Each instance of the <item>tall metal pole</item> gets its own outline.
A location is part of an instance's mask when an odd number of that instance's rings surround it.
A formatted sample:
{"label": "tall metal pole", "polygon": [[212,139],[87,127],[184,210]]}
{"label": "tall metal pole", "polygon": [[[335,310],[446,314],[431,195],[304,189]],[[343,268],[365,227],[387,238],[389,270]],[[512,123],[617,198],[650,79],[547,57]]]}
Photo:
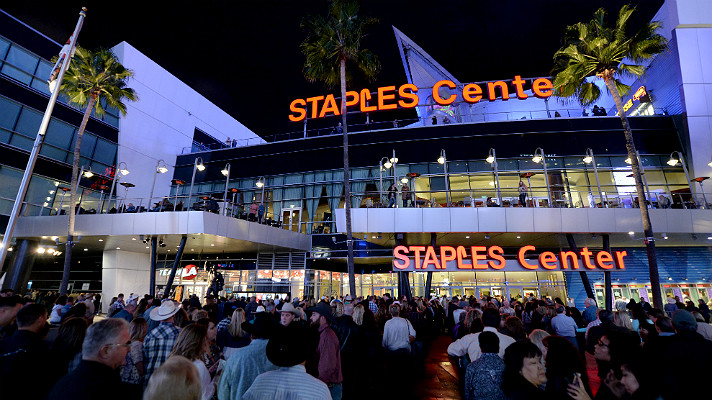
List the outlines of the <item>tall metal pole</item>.
{"label": "tall metal pole", "polygon": [[198,160],[200,160],[200,165],[202,165],[203,161],[201,157],[197,157],[194,162],[194,166],[191,180],[191,184],[188,199],[188,204],[190,209],[190,207],[192,194],[194,186],[194,182],[196,174],[196,172],[198,168]]}
{"label": "tall metal pole", "polygon": [[157,237],[151,237],[151,267],[150,284],[149,291],[150,295],[155,297],[155,286],[156,288],[155,280],[157,252]]}
{"label": "tall metal pole", "polygon": [[[122,162],[118,163],[116,168],[114,172],[114,175],[110,191],[108,195],[109,201],[108,200],[107,213],[108,211],[109,206],[110,208],[111,199],[114,194],[115,189],[117,180],[117,176],[120,170],[121,164],[123,164],[124,165],[126,170],[128,171],[127,165],[125,162]],[[115,205],[118,211],[118,198],[115,203]],[[154,185],[155,183],[155,177],[154,179]]]}
{"label": "tall metal pole", "polygon": [[544,152],[542,148],[537,148],[535,151],[535,158],[538,154],[541,158],[541,161],[543,165],[544,174],[547,191],[548,199],[549,203],[549,207],[553,206],[549,181],[547,168],[546,163],[546,157]]}
{"label": "tall metal pole", "polygon": [[230,163],[227,163],[225,168],[221,172],[226,176],[226,180],[224,193],[223,202],[223,215],[227,215],[227,201],[228,203],[227,197],[228,187],[230,176],[230,167],[231,169]]}
{"label": "tall metal pole", "polygon": [[[165,161],[163,160],[158,160],[154,174],[152,186],[147,207],[150,211],[154,192],[156,179],[159,172],[163,174],[165,170],[167,170]],[[161,163],[163,163],[163,167],[161,167]],[[160,211],[160,207],[159,205],[159,209]]]}
{"label": "tall metal pole", "polygon": [[39,152],[57,99],[59,94],[62,81],[70,62],[73,51],[86,14],[86,8],[82,8],[82,10],[74,32],[70,39],[69,50],[65,57],[56,80],[56,85],[55,89],[52,93],[41,123],[21,182],[18,191],[3,238],[2,245],[0,248],[0,270],[6,260],[8,246],[13,234],[28,187]]}
{"label": "tall metal pole", "polygon": [[496,183],[496,190],[499,203],[498,204],[502,207],[502,199],[499,178],[498,171],[498,167],[496,153],[494,148],[491,148],[488,156],[487,161],[493,165],[495,175]]}
{"label": "tall metal pole", "polygon": [[593,150],[589,148],[587,149],[586,150],[586,157],[590,157],[593,167],[600,198],[603,206],[607,208],[607,203],[604,199],[602,189],[600,183],[599,176],[597,171],[597,167],[594,155],[592,151]]}
{"label": "tall metal pole", "polygon": [[185,245],[188,237],[184,235],[181,240],[178,251],[177,251],[176,255],[166,287],[164,291],[163,299],[169,298],[170,293],[175,277],[176,271],[181,259]]}
{"label": "tall metal pole", "polygon": [[[608,269],[604,273],[604,285],[605,307],[607,311],[612,311],[613,305],[612,284],[611,273]],[[602,234],[603,250],[609,252],[611,255],[610,242],[610,238],[608,234]]]}
{"label": "tall metal pole", "polygon": [[440,154],[440,158],[438,158],[438,162],[442,161],[441,164],[443,164],[444,170],[445,181],[446,199],[447,206],[449,207],[451,206],[450,197],[449,183],[447,165],[447,160],[446,153],[444,149],[442,149]]}

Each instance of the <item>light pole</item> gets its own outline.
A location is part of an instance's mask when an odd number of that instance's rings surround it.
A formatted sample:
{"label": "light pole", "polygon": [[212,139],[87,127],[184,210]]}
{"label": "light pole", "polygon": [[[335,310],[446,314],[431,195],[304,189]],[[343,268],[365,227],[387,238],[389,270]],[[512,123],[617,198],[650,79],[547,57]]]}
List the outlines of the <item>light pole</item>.
{"label": "light pole", "polygon": [[496,188],[498,200],[501,207],[502,201],[500,187],[497,162],[495,148],[490,148],[488,156],[485,160],[493,166],[496,182]]}
{"label": "light pole", "polygon": [[193,191],[195,177],[198,170],[202,172],[203,171],[205,170],[205,165],[204,167],[203,161],[201,157],[197,157],[194,162],[194,167],[191,180],[191,184],[188,199],[187,198],[188,204],[188,208],[191,208],[191,199]]}
{"label": "light pole", "polygon": [[[114,194],[115,189],[117,180],[117,172],[122,174],[124,177],[130,173],[125,162],[120,162],[115,169],[111,187],[109,194],[109,203],[107,207],[107,213],[110,206],[111,199]],[[118,200],[116,200],[115,205],[118,210]],[[121,166],[122,165],[125,167],[121,168]]]}
{"label": "light pole", "polygon": [[583,159],[584,163],[588,164],[592,164],[593,167],[600,198],[601,200],[602,206],[607,207],[607,203],[604,199],[597,170],[597,165],[591,148],[587,148],[585,152],[585,156]]}
{"label": "light pole", "polygon": [[[395,150],[392,150],[392,158],[389,159],[393,167],[393,182],[396,186],[397,188],[398,182],[397,184],[396,166],[398,162],[398,158],[396,157]],[[397,207],[398,197],[396,192],[396,197],[394,206]]]}
{"label": "light pole", "polygon": [[225,167],[221,172],[225,177],[226,175],[226,180],[224,193],[223,202],[223,215],[226,215],[227,209],[227,201],[228,203],[227,195],[228,187],[230,176],[230,163],[227,163]]}
{"label": "light pole", "polygon": [[[681,163],[684,172],[686,177],[686,182],[691,182],[686,164],[683,155],[678,151],[674,151],[670,154],[670,158],[667,162],[668,165],[673,166],[677,166],[678,162]],[[693,183],[689,185],[694,198],[695,191]],[[680,202],[684,204],[684,200]],[[671,196],[672,198],[672,193]]]}
{"label": "light pole", "polygon": [[150,211],[153,197],[156,179],[158,172],[162,174],[167,172],[168,170],[167,166],[164,160],[160,159],[157,163],[156,168],[154,175],[152,186],[150,194],[149,201],[147,207]]}
{"label": "light pole", "polygon": [[382,195],[383,197],[383,188],[382,184],[383,182],[383,178],[382,171],[383,173],[383,168],[387,169],[391,169],[392,164],[388,158],[389,157],[382,157],[382,158],[379,162],[379,202],[383,203]]}
{"label": "light pole", "polygon": [[543,166],[545,180],[547,188],[547,194],[549,203],[549,207],[553,206],[550,187],[549,182],[545,154],[542,148],[538,147],[535,151],[534,155],[532,159],[533,162],[538,163],[542,162]]}
{"label": "light pole", "polygon": [[444,171],[445,182],[446,200],[447,206],[449,207],[451,206],[450,199],[449,181],[448,176],[447,161],[446,154],[444,149],[441,149],[440,155],[438,159],[437,158],[437,162],[443,165]]}
{"label": "light pole", "polygon": [[256,182],[256,186],[261,189],[261,198],[260,202],[262,206],[263,206],[265,210],[265,215],[263,216],[266,220],[266,216],[267,208],[264,203],[265,180],[265,176],[260,176]]}

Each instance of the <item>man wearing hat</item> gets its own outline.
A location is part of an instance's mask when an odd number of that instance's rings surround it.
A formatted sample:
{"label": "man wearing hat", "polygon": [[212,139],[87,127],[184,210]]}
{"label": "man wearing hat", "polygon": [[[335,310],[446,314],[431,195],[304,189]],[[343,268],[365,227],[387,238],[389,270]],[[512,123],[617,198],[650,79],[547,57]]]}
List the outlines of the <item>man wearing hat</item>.
{"label": "man wearing hat", "polygon": [[[305,325],[298,324],[292,324],[276,331],[266,346],[266,354],[269,361],[281,368],[276,370],[263,373],[257,377],[242,399],[247,400],[268,398],[272,399],[295,398],[322,400],[328,400],[332,398],[329,389],[326,384],[306,373],[305,364],[306,360],[315,349],[316,339]],[[285,307],[292,304],[286,302]]]}
{"label": "man wearing hat", "polygon": [[318,370],[318,379],[327,384],[333,400],[340,400],[342,397],[342,385],[343,379],[341,365],[340,344],[337,336],[331,328],[329,324],[335,322],[332,308],[326,302],[320,302],[314,307],[309,308],[307,311],[312,311],[311,319],[311,325],[317,327],[319,334],[319,339],[318,344],[314,358],[315,370]]}
{"label": "man wearing hat", "polygon": [[158,326],[147,334],[144,340],[143,349],[144,369],[145,367],[144,383],[147,384],[152,373],[166,361],[175,343],[180,331],[173,323],[175,314],[179,311],[179,306],[174,302],[170,300],[166,300],[161,303],[160,307],[154,308],[150,313],[150,319],[159,322]]}
{"label": "man wearing hat", "polygon": [[285,327],[289,326],[294,322],[296,326],[297,324],[301,325],[300,319],[301,315],[300,310],[296,309],[292,303],[284,303],[282,309],[278,311],[280,314],[280,324]]}
{"label": "man wearing hat", "polygon": [[252,340],[249,345],[236,350],[227,361],[219,383],[218,392],[218,398],[222,400],[240,400],[259,374],[278,369],[267,357],[266,348],[274,327],[270,316],[263,310],[255,314],[255,318],[250,322],[245,322],[241,325],[242,329],[251,334]]}

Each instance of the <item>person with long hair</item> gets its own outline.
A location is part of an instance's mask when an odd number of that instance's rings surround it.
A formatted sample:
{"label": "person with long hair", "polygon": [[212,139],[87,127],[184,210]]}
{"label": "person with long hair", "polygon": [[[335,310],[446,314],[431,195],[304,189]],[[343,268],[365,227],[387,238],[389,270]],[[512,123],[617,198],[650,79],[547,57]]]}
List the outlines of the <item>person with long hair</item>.
{"label": "person with long hair", "polygon": [[513,338],[517,341],[521,341],[527,339],[526,331],[522,322],[518,317],[514,316],[510,316],[506,318],[504,325],[503,333]]}
{"label": "person with long hair", "polygon": [[135,318],[145,318],[144,315],[145,312],[148,307],[148,298],[144,297],[139,302],[136,309],[133,314],[134,319]]}
{"label": "person with long hair", "polygon": [[166,399],[177,400],[201,400],[202,395],[201,380],[197,366],[185,357],[176,355],[171,357],[154,372],[151,377],[143,396],[143,400],[162,400]]}
{"label": "person with long hair", "polygon": [[201,324],[207,328],[207,335],[210,346],[209,345],[209,350],[206,354],[205,359],[205,363],[212,377],[216,375],[220,360],[223,359],[223,354],[221,349],[217,344],[216,340],[217,336],[217,325],[213,319],[207,318],[203,318],[196,321],[197,324]]}
{"label": "person with long hair", "polygon": [[62,323],[52,347],[52,352],[56,358],[62,369],[61,376],[72,370],[78,365],[81,360],[81,354],[82,346],[88,326],[86,319],[74,317],[66,320]]}
{"label": "person with long hair", "polygon": [[545,391],[549,399],[557,400],[556,399],[566,400],[569,398],[568,389],[568,385],[574,383],[577,377],[580,379],[584,389],[587,393],[589,392],[588,383],[584,362],[576,348],[568,339],[560,336],[548,336],[542,340],[547,349],[545,360],[547,383]]}
{"label": "person with long hair", "polygon": [[246,321],[246,316],[244,310],[241,308],[237,308],[233,313],[229,324],[227,330],[218,332],[217,341],[218,346],[222,348],[223,354],[226,360],[232,355],[236,349],[247,346],[251,340],[250,335],[242,329],[242,323]]}
{"label": "person with long hair", "polygon": [[67,295],[62,295],[57,298],[51,311],[50,316],[49,323],[53,325],[59,325],[61,322],[63,313],[62,312],[63,307],[67,304]]}
{"label": "person with long hair", "polygon": [[120,367],[120,374],[122,382],[132,389],[132,393],[139,395],[143,389],[143,378],[145,371],[143,357],[143,342],[147,333],[147,321],[143,318],[139,317],[132,320],[129,326],[130,343],[130,352],[126,356],[126,364]]}
{"label": "person with long hair", "polygon": [[169,358],[173,356],[183,356],[192,362],[197,368],[199,373],[202,390],[202,400],[210,400],[216,389],[216,383],[211,377],[207,367],[204,361],[204,357],[209,350],[209,343],[207,329],[203,324],[190,324],[181,330]]}

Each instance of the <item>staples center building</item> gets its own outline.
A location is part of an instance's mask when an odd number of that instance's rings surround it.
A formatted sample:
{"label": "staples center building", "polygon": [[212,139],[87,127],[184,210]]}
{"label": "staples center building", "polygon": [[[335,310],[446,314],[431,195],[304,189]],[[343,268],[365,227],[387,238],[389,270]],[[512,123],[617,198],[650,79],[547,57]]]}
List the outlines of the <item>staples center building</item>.
{"label": "staples center building", "polygon": [[[350,202],[355,251],[356,295],[394,293],[427,294],[573,297],[579,307],[587,295],[583,282],[588,279],[600,305],[605,301],[604,278],[610,272],[613,298],[652,298],[641,218],[621,125],[611,98],[602,98],[597,104],[606,116],[548,97],[547,77],[515,77],[495,82],[462,83],[402,32],[393,28],[408,82],[388,88],[356,88],[348,95],[351,196],[344,198],[342,137],[336,129],[313,129],[319,119],[340,121],[334,96],[297,100],[282,115],[295,121],[295,134],[260,138],[125,42],[113,48],[123,64],[137,72],[131,84],[142,98],[123,117],[111,112],[102,120],[91,118],[81,161],[99,176],[81,179],[81,199],[70,284],[74,291],[102,292],[106,296],[164,290],[175,265],[175,296],[206,295],[214,270],[224,277],[223,295],[298,296],[347,295],[345,203]],[[623,98],[644,172],[646,197],[654,231],[663,295],[708,301],[712,293],[712,196],[704,178],[712,175],[712,69],[707,50],[712,47],[712,4],[666,1],[657,14],[670,48],[651,62],[643,79],[627,82],[634,90]],[[69,203],[66,193],[71,167],[71,144],[82,113],[61,103],[54,115],[29,190],[5,270],[19,269],[32,289],[56,290],[60,282]],[[0,14],[0,215],[5,226],[48,94],[42,83],[49,59],[60,46],[9,15]],[[387,110],[394,107],[412,109],[413,119],[397,121]],[[126,167],[130,175],[113,174]]]}

